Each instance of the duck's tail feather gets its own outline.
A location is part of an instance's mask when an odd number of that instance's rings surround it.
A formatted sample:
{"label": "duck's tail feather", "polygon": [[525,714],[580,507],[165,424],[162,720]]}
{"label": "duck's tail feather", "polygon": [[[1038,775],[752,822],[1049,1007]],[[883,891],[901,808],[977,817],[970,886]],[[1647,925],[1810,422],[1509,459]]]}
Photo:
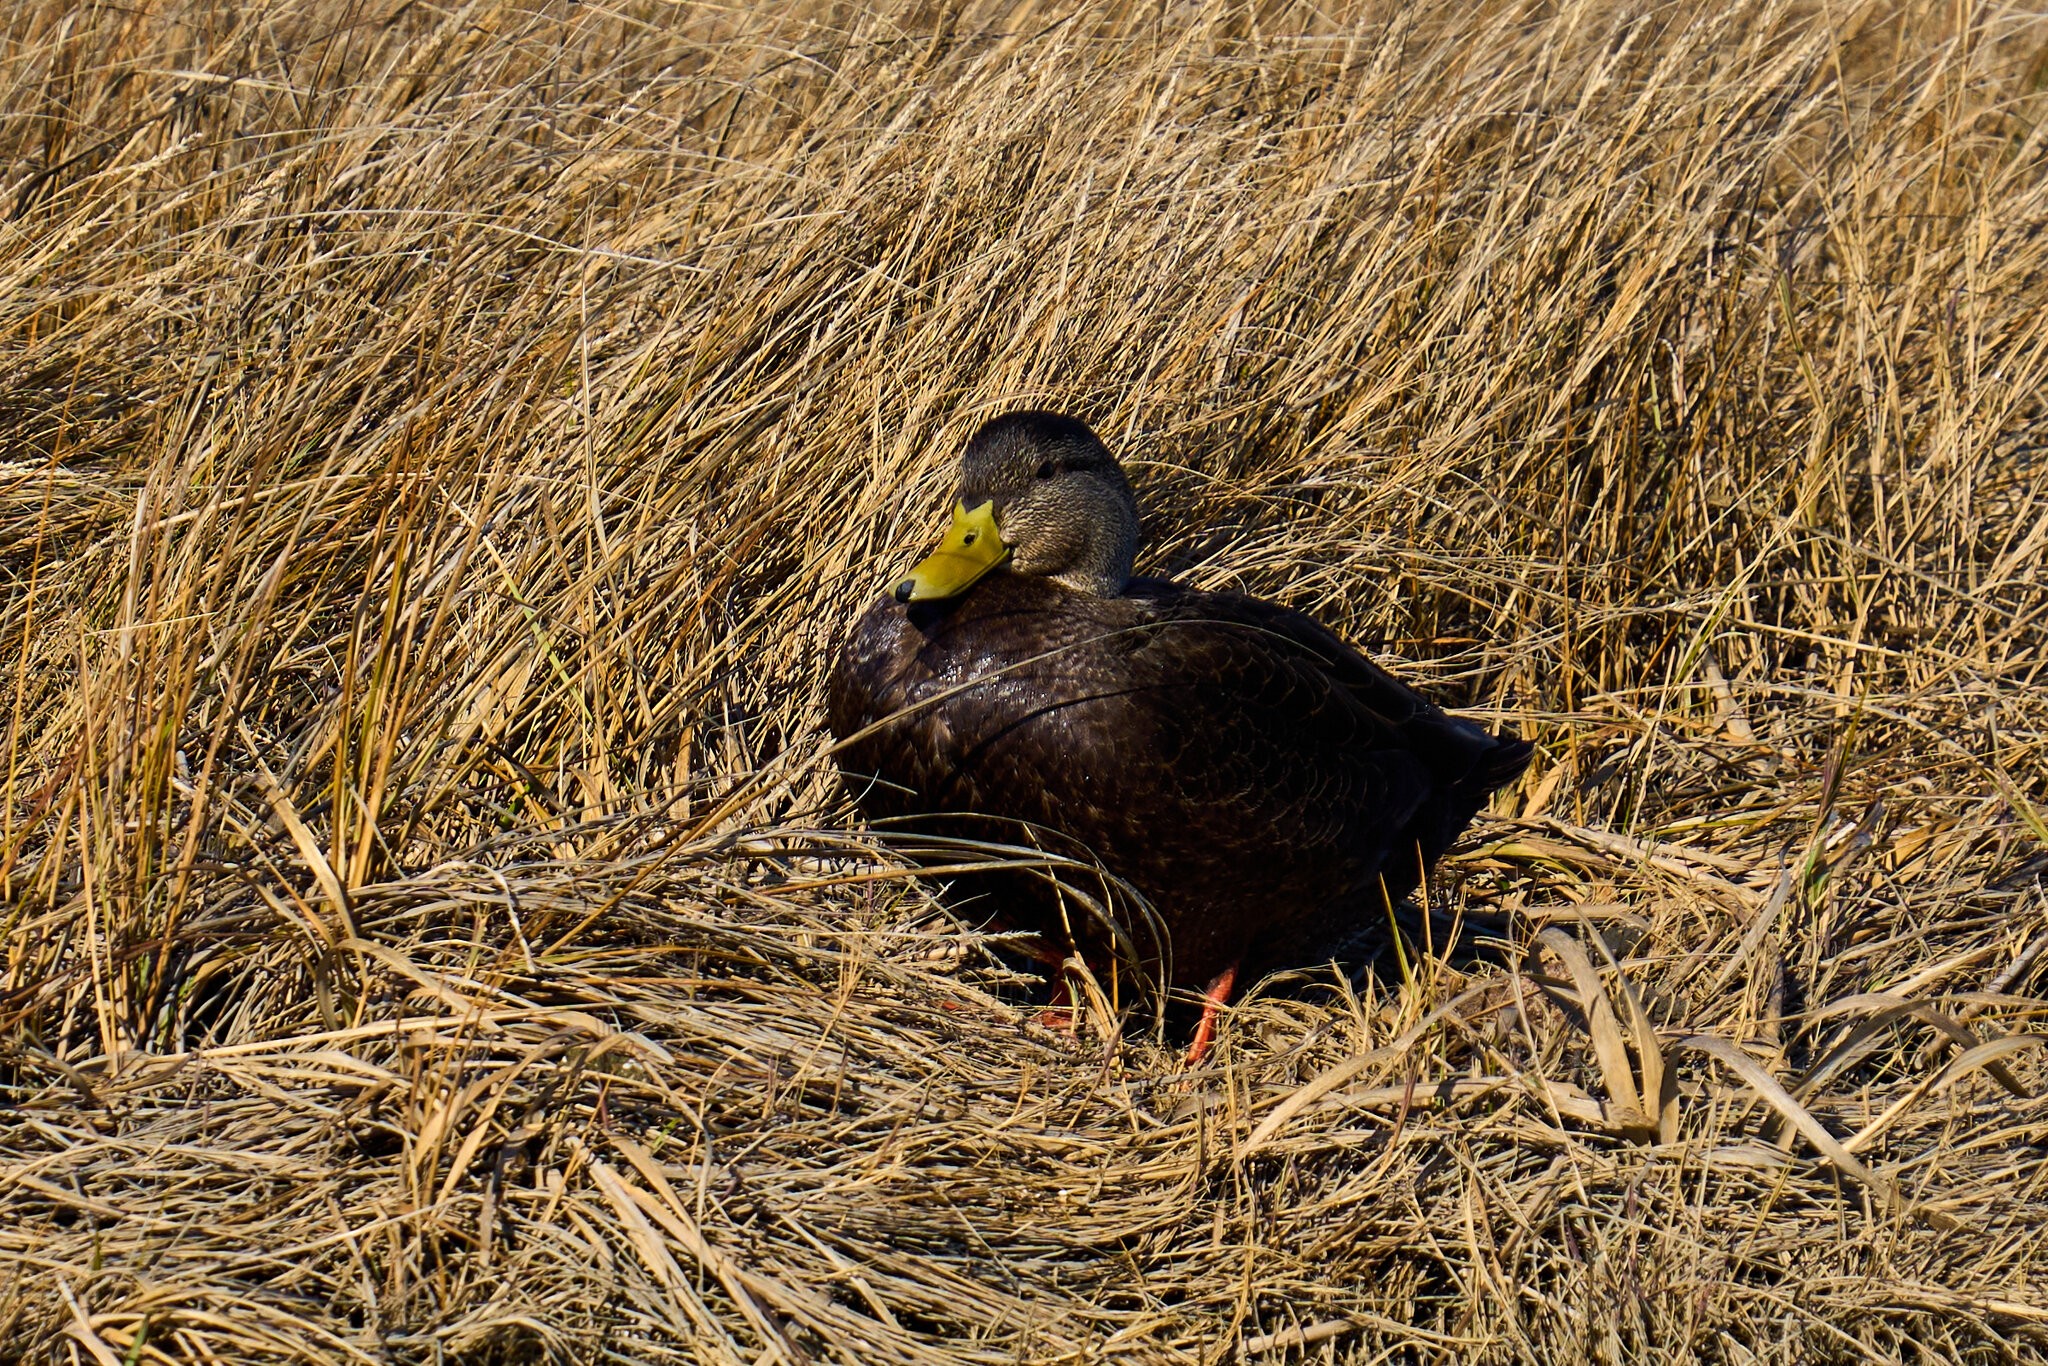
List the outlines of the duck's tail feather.
{"label": "duck's tail feather", "polygon": [[1464,772],[1446,783],[1433,800],[1425,804],[1410,828],[1425,865],[1433,864],[1487,803],[1492,793],[1516,780],[1530,763],[1534,746],[1526,740],[1486,733],[1475,727],[1469,728],[1487,742],[1474,753]]}
{"label": "duck's tail feather", "polygon": [[1487,796],[1517,779],[1527,767],[1534,753],[1533,742],[1517,738],[1495,735],[1495,744],[1468,778],[1464,785],[1477,790],[1482,806]]}

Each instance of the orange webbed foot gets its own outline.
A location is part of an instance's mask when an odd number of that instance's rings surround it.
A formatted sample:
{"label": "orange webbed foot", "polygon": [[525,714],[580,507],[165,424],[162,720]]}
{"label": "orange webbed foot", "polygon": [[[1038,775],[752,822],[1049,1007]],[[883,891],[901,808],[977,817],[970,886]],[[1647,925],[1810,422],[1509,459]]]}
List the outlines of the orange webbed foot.
{"label": "orange webbed foot", "polygon": [[1078,1012],[1074,1009],[1067,977],[1064,971],[1057,971],[1053,978],[1051,1003],[1037,1016],[1042,1027],[1070,1034],[1076,1033],[1078,1026]]}

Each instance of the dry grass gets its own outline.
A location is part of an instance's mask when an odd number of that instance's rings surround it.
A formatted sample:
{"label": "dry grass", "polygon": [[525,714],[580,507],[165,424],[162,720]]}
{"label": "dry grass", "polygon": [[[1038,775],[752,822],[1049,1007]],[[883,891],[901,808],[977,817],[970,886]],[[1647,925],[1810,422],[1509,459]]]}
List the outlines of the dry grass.
{"label": "dry grass", "polygon": [[[0,1355],[40,1361],[2025,1361],[2048,1350],[2048,1074],[2042,1055],[2048,612],[2048,24],[2023,5],[1088,6],[331,1],[21,0],[0,23],[0,725]],[[1150,513],[1149,567],[1302,605],[1541,750],[1370,971],[1313,970],[1253,992],[1190,1084],[1140,1014],[1067,1043],[1036,1028],[1024,983],[940,912],[931,887],[852,821],[821,754],[819,686],[835,633],[934,527],[956,446],[983,416],[1024,401],[1079,411],[1131,459]]]}

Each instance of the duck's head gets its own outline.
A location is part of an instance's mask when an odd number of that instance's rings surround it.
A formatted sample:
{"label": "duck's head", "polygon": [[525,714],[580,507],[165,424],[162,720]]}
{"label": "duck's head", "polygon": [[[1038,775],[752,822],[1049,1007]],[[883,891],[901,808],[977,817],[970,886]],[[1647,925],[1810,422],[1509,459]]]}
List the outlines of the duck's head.
{"label": "duck's head", "polygon": [[1139,540],[1138,512],[1132,489],[1121,467],[1091,430],[1078,419],[1043,411],[1020,411],[989,420],[971,438],[962,454],[960,486],[950,528],[940,546],[894,586],[894,597],[900,602],[952,598],[995,570],[1051,579],[1079,592],[1113,597],[1128,583]]}

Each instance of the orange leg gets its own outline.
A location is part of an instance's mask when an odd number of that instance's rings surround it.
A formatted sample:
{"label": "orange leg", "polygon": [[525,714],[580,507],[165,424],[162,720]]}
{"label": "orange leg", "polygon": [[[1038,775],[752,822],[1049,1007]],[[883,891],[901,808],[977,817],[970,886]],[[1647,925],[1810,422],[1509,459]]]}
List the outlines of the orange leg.
{"label": "orange leg", "polygon": [[1077,1026],[1076,1012],[1072,1008],[1070,991],[1066,975],[1063,971],[1056,971],[1053,981],[1052,996],[1048,1007],[1040,1013],[1039,1020],[1044,1027],[1073,1034]]}
{"label": "orange leg", "polygon": [[1029,958],[1051,969],[1052,996],[1049,1005],[1039,1014],[1039,1021],[1044,1027],[1070,1033],[1077,1029],[1078,1018],[1065,969],[1070,955],[1054,947],[1048,939],[1035,937],[1010,941],[1012,947]]}
{"label": "orange leg", "polygon": [[1202,1015],[1196,1033],[1185,1060],[1187,1065],[1192,1066],[1201,1063],[1213,1039],[1216,1020],[1220,1007],[1226,1003],[1233,989],[1239,964],[1234,963],[1211,980],[1204,991]]}

